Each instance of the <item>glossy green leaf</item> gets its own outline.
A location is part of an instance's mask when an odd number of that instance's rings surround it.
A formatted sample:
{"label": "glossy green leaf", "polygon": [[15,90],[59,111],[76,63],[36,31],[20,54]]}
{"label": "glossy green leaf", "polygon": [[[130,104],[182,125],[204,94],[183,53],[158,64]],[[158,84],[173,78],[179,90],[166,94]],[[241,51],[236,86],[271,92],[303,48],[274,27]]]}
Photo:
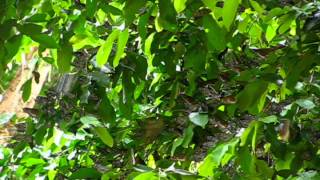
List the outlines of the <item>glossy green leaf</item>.
{"label": "glossy green leaf", "polygon": [[108,60],[110,54],[112,50],[113,44],[116,39],[118,36],[120,32],[120,31],[116,29],[112,31],[112,32],[108,37],[104,43],[99,49],[96,56],[97,63],[100,67],[106,64]]}
{"label": "glossy green leaf", "polygon": [[122,57],[123,56],[126,45],[129,38],[129,30],[127,29],[123,30],[125,31],[120,32],[119,37],[118,35],[117,47],[117,51],[113,61],[113,67],[117,67],[119,64],[120,60]]}
{"label": "glossy green leaf", "polygon": [[105,127],[95,127],[94,130],[95,132],[99,137],[107,146],[112,147],[113,147],[113,139],[109,132],[108,131]]}
{"label": "glossy green leaf", "polygon": [[173,1],[174,3],[174,7],[177,12],[178,13],[182,12],[186,7],[186,4],[187,0],[175,0]]}
{"label": "glossy green leaf", "polygon": [[228,29],[226,30],[230,30],[230,28],[233,23],[237,13],[239,4],[240,3],[239,1],[241,0],[226,0],[228,1],[224,1],[224,6],[222,12],[224,26]]}
{"label": "glossy green leaf", "polygon": [[32,78],[28,80],[23,84],[22,89],[23,93],[22,91],[22,98],[24,102],[28,101],[31,95],[32,87]]}
{"label": "glossy green leaf", "polygon": [[194,123],[194,124],[203,127],[201,128],[205,128],[205,127],[208,122],[209,121],[208,116],[207,114],[196,112],[192,112],[194,113],[190,113],[189,116],[190,121]]}

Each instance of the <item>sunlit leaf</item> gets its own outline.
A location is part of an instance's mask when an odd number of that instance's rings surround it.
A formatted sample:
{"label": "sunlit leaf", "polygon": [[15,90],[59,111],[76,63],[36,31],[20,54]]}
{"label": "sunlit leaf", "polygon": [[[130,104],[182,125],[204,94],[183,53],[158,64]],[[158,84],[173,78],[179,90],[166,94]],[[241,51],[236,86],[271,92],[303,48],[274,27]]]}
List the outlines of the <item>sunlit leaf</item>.
{"label": "sunlit leaf", "polygon": [[178,13],[182,12],[186,7],[186,4],[187,0],[174,0],[174,7],[177,12]]}
{"label": "sunlit leaf", "polygon": [[119,65],[119,62],[122,56],[123,56],[127,41],[128,41],[129,37],[129,33],[128,29],[123,30],[125,31],[120,32],[119,37],[118,35],[117,47],[117,51],[113,61],[113,66],[116,67]]}
{"label": "sunlit leaf", "polygon": [[271,24],[268,25],[266,33],[266,39],[269,43],[276,35],[277,28],[279,27],[279,26],[276,20],[273,20]]}
{"label": "sunlit leaf", "polygon": [[108,37],[104,43],[99,49],[96,56],[97,62],[97,63],[99,66],[103,66],[108,60],[110,54],[112,50],[113,44],[116,39],[118,36],[120,32],[120,31],[116,29],[112,31],[112,32]]}
{"label": "sunlit leaf", "polygon": [[240,2],[238,1],[240,0],[226,0],[228,1],[224,1],[223,14],[223,22],[228,31],[233,23],[236,16],[238,7]]}

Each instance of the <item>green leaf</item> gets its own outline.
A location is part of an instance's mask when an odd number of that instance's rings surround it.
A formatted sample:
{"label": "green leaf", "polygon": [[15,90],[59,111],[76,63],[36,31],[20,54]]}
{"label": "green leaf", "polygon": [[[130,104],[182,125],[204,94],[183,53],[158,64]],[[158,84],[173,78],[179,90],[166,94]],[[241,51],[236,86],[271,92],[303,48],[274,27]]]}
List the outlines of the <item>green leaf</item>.
{"label": "green leaf", "polygon": [[108,131],[105,127],[95,127],[94,130],[95,132],[99,137],[107,146],[112,147],[113,147],[113,139],[109,132]]}
{"label": "green leaf", "polygon": [[135,177],[134,180],[157,180],[160,178],[158,178],[156,173],[152,172],[144,172],[146,173],[142,173]]}
{"label": "green leaf", "polygon": [[189,145],[192,140],[194,134],[193,129],[194,128],[193,125],[189,125],[188,128],[187,127],[184,131],[183,137],[183,141],[182,145],[184,148],[188,148]]}
{"label": "green leaf", "polygon": [[126,27],[130,27],[128,26],[133,22],[135,18],[135,14],[137,13],[139,9],[143,7],[143,5],[145,5],[147,1],[145,0],[127,0],[124,9],[123,7],[123,12],[125,20]]}
{"label": "green leaf", "polygon": [[264,81],[258,80],[247,85],[237,96],[237,104],[241,111],[244,111],[249,110],[250,113],[254,113],[254,114],[259,112],[263,109],[266,96],[266,93],[268,89],[268,83]]}
{"label": "green leaf", "polygon": [[196,47],[192,47],[189,51],[188,50],[185,58],[185,67],[190,68],[192,68],[195,72],[200,74],[201,73],[203,72],[205,68],[207,52],[206,51],[204,48],[204,47],[197,45]]}
{"label": "green leaf", "polygon": [[261,16],[264,12],[263,6],[262,8],[259,4],[259,3],[253,0],[250,0],[250,3],[256,12],[257,11]]}
{"label": "green leaf", "polygon": [[110,54],[112,50],[113,44],[116,39],[118,36],[120,32],[118,29],[116,29],[112,31],[112,32],[108,37],[105,42],[99,49],[96,56],[98,66],[102,66],[105,65],[108,60]]}
{"label": "green leaf", "polygon": [[81,168],[71,174],[71,176],[69,176],[69,179],[100,179],[101,175],[102,174],[95,169],[93,168]]}
{"label": "green leaf", "polygon": [[208,122],[208,114],[207,114],[196,112],[192,113],[190,113],[189,116],[190,121],[194,123],[194,124],[203,127],[201,128],[205,128],[205,127]]}
{"label": "green leaf", "polygon": [[115,7],[104,3],[100,3],[100,8],[106,13],[110,13],[114,15],[122,15],[122,11],[119,9]]}
{"label": "green leaf", "polygon": [[23,90],[22,97],[22,98],[24,102],[28,101],[31,95],[32,85],[32,78],[28,80],[22,85],[22,92]]}
{"label": "green leaf", "polygon": [[62,43],[60,47],[57,51],[57,65],[60,72],[65,73],[70,71],[71,63],[73,56],[73,49],[71,44],[67,41],[66,41]]}
{"label": "green leaf", "polygon": [[140,36],[142,40],[145,40],[147,37],[147,30],[148,22],[150,15],[151,14],[147,13],[143,15],[139,18],[139,20],[137,28]]}
{"label": "green leaf", "polygon": [[268,124],[271,123],[278,123],[279,122],[277,117],[278,116],[273,115],[269,116],[257,119],[260,121]]}
{"label": "green leaf", "polygon": [[117,67],[119,64],[119,62],[124,53],[124,50],[126,46],[126,44],[129,38],[129,31],[130,30],[126,29],[120,33],[118,37],[117,47],[117,51],[113,61],[113,67]]}
{"label": "green leaf", "polygon": [[171,150],[171,156],[173,156],[177,147],[179,147],[181,144],[182,146],[182,144],[184,140],[184,138],[180,137],[178,138],[176,138],[173,143]]}
{"label": "green leaf", "polygon": [[16,21],[14,20],[8,20],[6,21],[1,24],[0,25],[0,39],[5,40],[9,39],[10,38],[12,37],[10,36],[14,34],[14,27],[16,23]]}
{"label": "green leaf", "polygon": [[47,163],[42,159],[36,158],[27,157],[23,159],[22,158],[21,163],[23,163],[25,166],[30,167],[36,165],[43,164]]}
{"label": "green leaf", "polygon": [[90,18],[94,17],[95,13],[97,9],[97,0],[86,0],[86,16]]}
{"label": "green leaf", "polygon": [[316,106],[311,100],[307,99],[298,99],[300,100],[296,100],[296,104],[297,104],[301,107],[307,109],[311,109],[315,107]]}
{"label": "green leaf", "polygon": [[14,36],[7,40],[5,44],[4,45],[6,51],[6,55],[5,56],[6,60],[11,60],[19,51],[21,44],[22,46],[23,40],[23,36],[21,35],[18,35]]}
{"label": "green leaf", "polygon": [[249,144],[250,142],[253,151],[255,150],[261,128],[261,122],[257,121],[252,121],[242,134],[240,138],[241,140],[240,146],[244,146]]}
{"label": "green leaf", "polygon": [[101,122],[99,121],[98,120],[98,119],[92,116],[85,116],[80,118],[80,122],[83,123],[84,126],[87,127],[93,127],[91,126],[96,127],[102,126]]}
{"label": "green leaf", "polygon": [[41,22],[46,22],[48,19],[48,15],[46,14],[38,13],[36,14],[35,14],[31,16],[26,19],[25,18],[25,22],[32,22],[36,23]]}
{"label": "green leaf", "polygon": [[203,17],[203,26],[204,26],[207,37],[208,45],[211,50],[216,51],[220,51],[226,48],[225,30],[219,26],[218,22],[209,15]]}
{"label": "green leaf", "polygon": [[37,42],[41,45],[47,48],[55,48],[53,49],[59,48],[59,46],[54,38],[46,34],[36,34],[34,35],[30,35],[30,38],[36,42]]}
{"label": "green leaf", "polygon": [[171,4],[171,0],[162,0],[160,1],[159,2],[159,15],[157,18],[159,26],[160,26],[165,29],[172,32],[175,32],[177,28],[176,15],[176,13],[172,3]]}
{"label": "green leaf", "polygon": [[224,6],[222,12],[224,26],[228,29],[226,30],[230,30],[230,28],[233,23],[236,16],[238,7],[240,2],[238,1],[240,0],[226,0],[228,1],[224,1]]}
{"label": "green leaf", "polygon": [[277,33],[277,29],[279,26],[276,20],[274,20],[271,22],[272,23],[268,25],[266,32],[266,40],[269,42],[275,37]]}
{"label": "green leaf", "polygon": [[186,7],[186,4],[187,0],[174,0],[174,7],[177,12],[178,13],[182,12]]}
{"label": "green leaf", "polygon": [[247,147],[244,147],[240,149],[239,154],[237,158],[238,161],[242,171],[247,175],[250,176],[256,176],[256,165],[255,167],[256,158],[252,155]]}
{"label": "green leaf", "polygon": [[8,122],[15,116],[15,113],[1,113],[0,116],[0,125],[6,124]]}
{"label": "green leaf", "polygon": [[281,159],[277,159],[276,163],[275,164],[275,168],[277,171],[284,170],[290,170],[292,166],[292,163],[295,157],[295,154],[293,153],[289,153],[291,152],[287,153],[283,156],[285,157]]}
{"label": "green leaf", "polygon": [[206,156],[206,157],[202,163],[200,165],[198,170],[199,174],[199,175],[207,177],[213,177],[215,173],[215,171],[214,171],[222,162],[225,156],[228,156],[228,160],[229,160],[236,154],[235,150],[237,143],[238,145],[239,139],[237,138],[228,142],[221,144],[214,148],[212,152]]}
{"label": "green leaf", "polygon": [[134,99],[137,100],[140,96],[145,87],[145,81],[143,81],[137,86],[136,87],[134,91]]}
{"label": "green leaf", "polygon": [[41,34],[42,30],[42,26],[36,24],[30,23],[25,23],[27,24],[18,25],[17,27],[20,32],[29,36]]}

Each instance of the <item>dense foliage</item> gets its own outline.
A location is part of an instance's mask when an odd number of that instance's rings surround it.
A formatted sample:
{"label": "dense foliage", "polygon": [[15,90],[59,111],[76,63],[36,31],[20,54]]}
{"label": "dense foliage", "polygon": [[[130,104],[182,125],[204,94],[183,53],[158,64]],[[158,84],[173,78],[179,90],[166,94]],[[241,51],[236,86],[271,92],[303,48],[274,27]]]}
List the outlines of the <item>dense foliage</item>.
{"label": "dense foliage", "polygon": [[[3,0],[0,4],[0,75],[7,78],[13,69],[7,68],[21,63],[22,54],[29,52],[31,47],[38,47],[38,53],[30,63],[36,70],[46,63],[53,65],[52,80],[43,89],[34,109],[29,109],[30,117],[18,120],[26,123],[25,139],[16,141],[9,147],[1,148],[0,173],[2,178],[35,179],[39,178],[58,179],[205,179],[319,179],[320,158],[319,85],[320,2],[285,0],[280,1],[244,0],[160,0],[156,1],[142,0]],[[28,101],[33,82],[40,78],[33,74],[23,87],[23,100]],[[2,119],[8,120],[8,116],[2,115]]]}

